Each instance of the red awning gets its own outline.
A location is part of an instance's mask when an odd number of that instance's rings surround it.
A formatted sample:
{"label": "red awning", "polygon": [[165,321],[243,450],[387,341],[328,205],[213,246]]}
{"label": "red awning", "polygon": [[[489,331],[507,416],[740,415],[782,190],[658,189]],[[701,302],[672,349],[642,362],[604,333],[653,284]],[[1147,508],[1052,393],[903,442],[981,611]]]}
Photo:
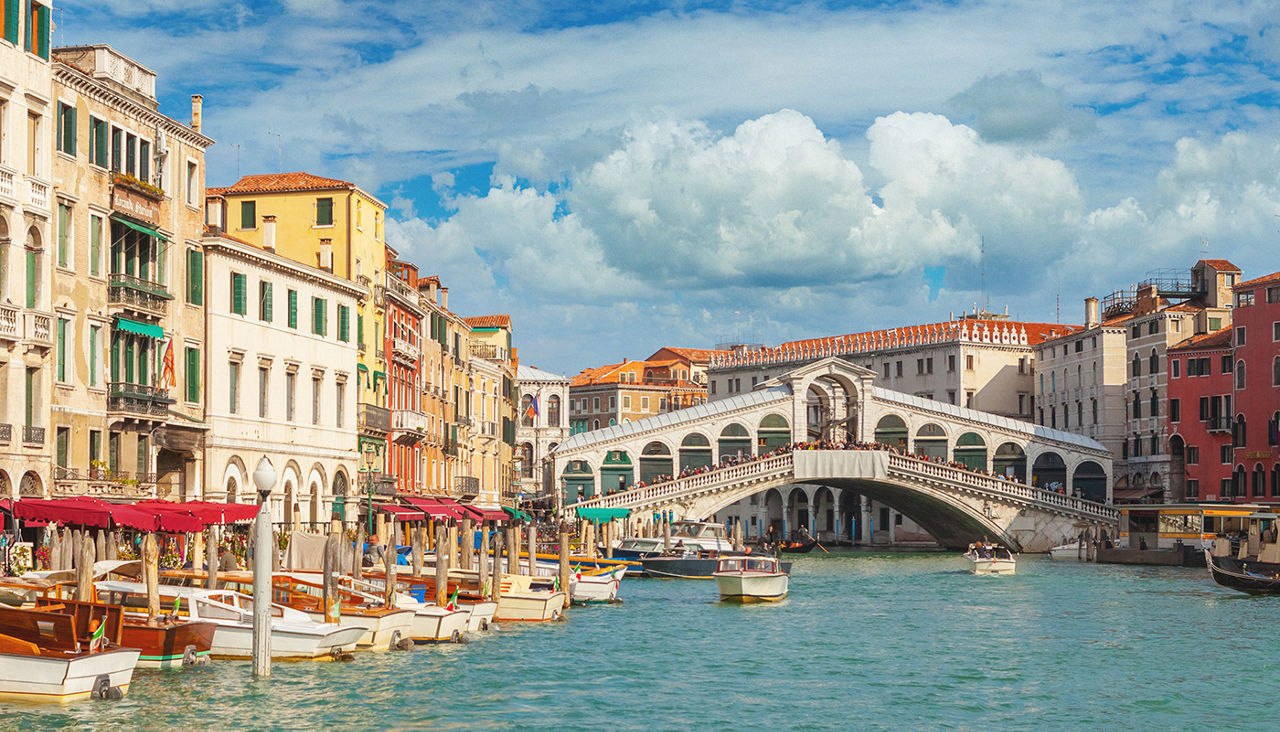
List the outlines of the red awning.
{"label": "red awning", "polygon": [[[469,513],[474,517],[484,521],[492,521],[496,523],[505,522],[509,520],[508,516],[505,512],[478,507],[470,504],[463,504],[454,502],[457,508]],[[442,499],[442,502],[447,501],[452,501],[452,499]]]}
{"label": "red awning", "polygon": [[411,496],[404,496],[403,499],[411,505],[419,509],[427,515],[434,519],[455,520],[462,518],[463,514],[456,505],[451,507],[446,505],[437,499],[423,498]]}
{"label": "red awning", "polygon": [[376,507],[385,513],[393,515],[399,520],[412,521],[424,520],[426,517],[423,511],[418,510],[394,504],[381,504]]}
{"label": "red awning", "polygon": [[135,504],[140,508],[153,508],[159,511],[189,515],[198,520],[202,527],[192,530],[197,531],[208,525],[218,525],[253,520],[258,515],[259,505],[200,501],[172,502],[156,499],[152,499]]}
{"label": "red awning", "polygon": [[150,531],[160,530],[160,519],[155,513],[120,504],[113,504],[87,497],[56,500],[32,499],[21,499],[14,506],[14,516],[23,519],[104,528],[122,527]]}

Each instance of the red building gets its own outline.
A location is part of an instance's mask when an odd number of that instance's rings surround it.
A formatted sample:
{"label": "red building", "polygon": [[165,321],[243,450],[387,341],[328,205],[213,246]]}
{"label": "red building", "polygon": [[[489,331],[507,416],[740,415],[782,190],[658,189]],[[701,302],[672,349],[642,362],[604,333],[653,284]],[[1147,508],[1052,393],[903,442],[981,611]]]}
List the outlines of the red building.
{"label": "red building", "polygon": [[388,365],[388,407],[391,411],[391,428],[387,460],[387,471],[396,478],[396,491],[403,493],[421,493],[422,476],[422,458],[420,444],[427,434],[427,418],[422,408],[422,360],[421,323],[426,314],[420,303],[417,289],[418,273],[413,265],[394,259],[394,251],[388,247],[386,282],[383,291],[386,317],[384,346]]}
{"label": "red building", "polygon": [[1172,459],[1171,474],[1176,475],[1180,468],[1184,474],[1187,500],[1228,500],[1232,495],[1233,449],[1231,436],[1233,389],[1233,358],[1230,327],[1195,335],[1169,348],[1167,355],[1169,443]]}
{"label": "red building", "polygon": [[1280,271],[1234,286],[1235,304],[1233,318],[1235,421],[1233,426],[1234,444],[1234,480],[1236,496],[1245,496],[1254,501],[1280,502],[1280,463],[1277,459],[1280,427]]}

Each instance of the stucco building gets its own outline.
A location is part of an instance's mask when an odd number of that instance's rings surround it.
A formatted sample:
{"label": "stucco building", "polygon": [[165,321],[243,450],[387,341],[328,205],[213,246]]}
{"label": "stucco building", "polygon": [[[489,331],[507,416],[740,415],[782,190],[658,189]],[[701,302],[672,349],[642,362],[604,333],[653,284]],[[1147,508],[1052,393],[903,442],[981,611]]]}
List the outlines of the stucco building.
{"label": "stucco building", "polygon": [[550,474],[545,469],[544,460],[570,433],[567,411],[571,382],[567,377],[521,363],[517,370],[517,388],[520,394],[519,417],[516,438],[518,452],[516,458],[518,468],[520,491],[526,501],[544,498],[543,505],[548,508],[554,506],[554,492]]}

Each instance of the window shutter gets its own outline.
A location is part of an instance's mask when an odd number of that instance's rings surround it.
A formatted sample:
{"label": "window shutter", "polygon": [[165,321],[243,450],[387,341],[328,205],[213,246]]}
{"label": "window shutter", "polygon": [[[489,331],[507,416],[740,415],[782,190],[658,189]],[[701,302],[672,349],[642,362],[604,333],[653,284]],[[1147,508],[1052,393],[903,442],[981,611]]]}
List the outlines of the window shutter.
{"label": "window shutter", "polygon": [[25,306],[32,309],[36,307],[37,254],[33,251],[28,250],[26,253],[26,299]]}
{"label": "window shutter", "polygon": [[260,288],[260,307],[261,311],[260,316],[262,321],[269,322],[273,321],[273,291],[271,282],[263,281]]}
{"label": "window shutter", "polygon": [[72,105],[68,110],[68,117],[69,129],[66,134],[68,145],[67,152],[73,156],[77,154],[77,149],[76,145],[77,139],[77,109]]}
{"label": "window shutter", "polygon": [[320,335],[327,336],[327,300],[321,298],[320,303],[321,311],[321,330]]}
{"label": "window shutter", "polygon": [[48,7],[40,6],[35,13],[37,18],[38,26],[37,51],[39,56],[47,60],[49,59],[50,23]]}
{"label": "window shutter", "polygon": [[234,313],[241,315],[245,315],[247,311],[247,295],[246,291],[247,281],[247,275],[232,273],[232,309]]}
{"label": "window shutter", "polygon": [[191,305],[202,305],[202,287],[203,283],[202,264],[203,257],[201,250],[188,250],[188,286],[187,298]]}
{"label": "window shutter", "polygon": [[333,224],[333,198],[318,198],[316,206],[317,210],[316,219],[317,226],[328,226]]}
{"label": "window shutter", "polygon": [[5,31],[4,35],[5,39],[16,46],[18,44],[19,12],[19,2],[16,0],[8,0],[5,4]]}
{"label": "window shutter", "polygon": [[66,382],[66,370],[65,366],[66,356],[66,330],[67,320],[59,318],[57,322],[57,379],[61,382]]}
{"label": "window shutter", "polygon": [[97,327],[90,327],[89,336],[89,376],[88,380],[89,386],[93,387],[97,386],[97,381],[96,377],[97,371],[98,345],[98,333],[99,331]]}
{"label": "window shutter", "polygon": [[186,399],[190,402],[197,402],[199,399],[199,378],[200,374],[199,363],[199,350],[192,348],[186,348]]}
{"label": "window shutter", "polygon": [[64,204],[58,203],[57,257],[59,266],[66,266],[68,261],[67,257],[68,247],[68,241],[70,234],[70,212],[68,207]]}
{"label": "window shutter", "polygon": [[363,347],[364,342],[364,333],[363,316],[358,314],[357,317],[357,343]]}
{"label": "window shutter", "polygon": [[256,228],[256,206],[254,201],[241,201],[241,216],[242,220],[240,229],[251,229]]}
{"label": "window shutter", "polygon": [[288,327],[297,329],[297,291],[293,290],[289,290],[287,294],[288,306]]}
{"label": "window shutter", "polygon": [[349,310],[346,306],[338,305],[338,315],[339,319],[338,326],[338,339],[345,342],[349,340]]}
{"label": "window shutter", "polygon": [[89,265],[90,273],[93,277],[100,275],[101,241],[101,237],[102,219],[96,216],[90,216],[90,260]]}

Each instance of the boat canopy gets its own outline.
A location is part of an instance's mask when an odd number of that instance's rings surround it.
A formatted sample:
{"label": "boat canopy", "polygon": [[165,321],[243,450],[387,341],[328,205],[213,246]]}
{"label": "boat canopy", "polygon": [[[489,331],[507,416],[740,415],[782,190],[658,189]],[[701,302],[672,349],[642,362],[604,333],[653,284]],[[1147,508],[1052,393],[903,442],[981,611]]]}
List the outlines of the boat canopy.
{"label": "boat canopy", "polygon": [[576,509],[579,518],[592,521],[597,523],[627,518],[630,514],[630,509],[618,508],[581,507]]}

